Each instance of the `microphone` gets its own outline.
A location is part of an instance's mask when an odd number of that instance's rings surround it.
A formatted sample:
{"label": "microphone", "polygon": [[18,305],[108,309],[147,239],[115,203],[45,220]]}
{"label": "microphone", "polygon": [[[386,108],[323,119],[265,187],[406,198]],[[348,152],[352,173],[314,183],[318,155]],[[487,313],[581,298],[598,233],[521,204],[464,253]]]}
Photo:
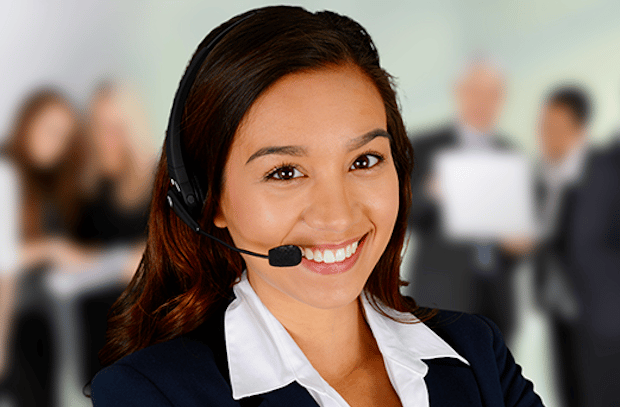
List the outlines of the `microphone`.
{"label": "microphone", "polygon": [[174,205],[175,196],[171,189],[166,197],[169,205],[180,218],[190,227],[200,234],[218,242],[228,248],[237,252],[246,254],[261,258],[268,259],[271,266],[278,267],[292,267],[301,263],[302,255],[301,249],[294,245],[284,245],[273,248],[269,250],[268,255],[261,254],[232,246],[220,239],[202,230],[200,226],[186,210],[183,205]]}
{"label": "microphone", "polygon": [[207,237],[208,237],[222,244],[228,248],[237,252],[246,254],[261,258],[268,259],[271,266],[280,267],[290,267],[298,265],[301,261],[302,255],[300,248],[294,245],[284,245],[272,248],[268,251],[268,255],[261,254],[232,246],[214,236],[209,234],[199,228],[195,231]]}

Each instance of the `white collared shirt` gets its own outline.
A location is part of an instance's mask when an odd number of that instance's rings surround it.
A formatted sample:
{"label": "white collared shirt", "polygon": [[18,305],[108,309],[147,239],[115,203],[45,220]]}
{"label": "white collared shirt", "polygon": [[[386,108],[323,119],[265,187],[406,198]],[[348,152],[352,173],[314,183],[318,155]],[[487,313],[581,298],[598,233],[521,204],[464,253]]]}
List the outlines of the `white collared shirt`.
{"label": "white collared shirt", "polygon": [[[240,282],[233,287],[236,298],[228,307],[225,313],[225,334],[227,355],[233,396],[235,400],[276,390],[296,381],[307,390],[321,407],[349,407],[348,403],[319,375],[287,331],[264,305],[253,289],[244,273]],[[421,360],[448,357],[456,358],[469,365],[467,361],[423,323],[399,323],[384,316],[372,307],[363,294],[362,301],[366,318],[383,357],[390,380],[404,407],[429,407],[428,393],[424,379],[429,367]],[[386,309],[389,314],[410,321],[412,315]]]}
{"label": "white collared shirt", "polygon": [[541,216],[541,230],[540,235],[544,237],[549,237],[554,233],[557,226],[557,219],[560,202],[562,198],[562,193],[569,187],[579,182],[584,173],[588,150],[588,143],[584,140],[575,144],[569,152],[558,163],[543,163],[542,168],[542,175],[543,181],[547,190],[546,198],[543,204]]}

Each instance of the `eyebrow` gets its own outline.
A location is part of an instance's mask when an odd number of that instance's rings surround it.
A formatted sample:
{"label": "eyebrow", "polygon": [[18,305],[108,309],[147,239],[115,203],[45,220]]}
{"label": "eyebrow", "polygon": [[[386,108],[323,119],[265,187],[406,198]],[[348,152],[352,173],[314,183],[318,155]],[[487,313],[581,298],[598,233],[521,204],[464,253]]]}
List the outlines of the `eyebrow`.
{"label": "eyebrow", "polygon": [[[264,156],[273,154],[278,155],[286,155],[299,157],[300,156],[307,156],[307,149],[302,146],[291,145],[287,146],[270,146],[261,148],[251,155],[246,162],[246,165],[255,159]],[[350,152],[360,148],[368,143],[377,137],[383,137],[387,138],[391,141],[392,137],[386,130],[380,129],[376,129],[347,141],[347,152]]]}

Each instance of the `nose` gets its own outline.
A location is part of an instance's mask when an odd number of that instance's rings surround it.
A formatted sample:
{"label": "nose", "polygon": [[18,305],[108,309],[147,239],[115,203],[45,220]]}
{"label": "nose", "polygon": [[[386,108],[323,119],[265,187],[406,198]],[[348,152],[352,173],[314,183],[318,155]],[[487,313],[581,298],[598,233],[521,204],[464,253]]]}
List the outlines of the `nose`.
{"label": "nose", "polygon": [[310,198],[309,203],[303,213],[303,219],[307,225],[314,229],[329,232],[340,233],[346,231],[350,226],[354,224],[355,216],[355,209],[354,194],[351,186],[346,183],[346,175],[326,178],[315,182],[310,193]]}

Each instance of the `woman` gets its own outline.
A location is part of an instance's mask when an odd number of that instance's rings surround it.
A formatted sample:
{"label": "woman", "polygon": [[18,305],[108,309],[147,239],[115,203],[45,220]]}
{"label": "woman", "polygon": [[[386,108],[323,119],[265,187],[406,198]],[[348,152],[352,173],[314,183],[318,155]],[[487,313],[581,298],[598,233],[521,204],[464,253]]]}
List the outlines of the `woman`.
{"label": "woman", "polygon": [[69,269],[90,259],[90,253],[75,242],[72,236],[83,185],[82,172],[85,156],[79,116],[69,99],[56,89],[44,88],[31,93],[19,108],[13,128],[3,153],[15,170],[20,184],[19,193],[18,220],[20,255],[19,272],[3,285],[1,296],[3,301],[2,326],[10,326],[0,338],[1,355],[7,347],[10,360],[1,360],[1,364],[7,363],[7,386],[18,405],[51,405],[54,396],[52,390],[53,371],[55,363],[49,292],[43,278],[50,266]]}
{"label": "woman", "polygon": [[44,88],[32,93],[22,105],[16,119],[14,128],[6,146],[6,154],[16,169],[22,185],[21,192],[21,238],[23,243],[22,268],[30,268],[46,263],[69,263],[82,261],[85,254],[71,242],[69,235],[75,226],[79,203],[85,184],[85,178],[81,176],[86,158],[84,140],[78,115],[70,100],[60,92],[52,88]]}
{"label": "woman", "polygon": [[[409,178],[413,157],[388,74],[380,67],[375,47],[365,30],[351,19],[329,12],[311,13],[296,7],[265,7],[234,18],[211,32],[199,47],[178,91],[156,179],[145,255],[133,280],[111,311],[107,344],[100,354],[104,364],[112,364],[93,378],[92,395],[94,406],[121,405],[202,406],[206,405],[341,406],[542,405],[529,383],[522,377],[493,323],[481,317],[419,309],[413,300],[400,296],[399,269],[410,201]],[[294,255],[275,259],[270,248],[279,247],[304,253],[300,265]],[[174,140],[178,136],[174,118],[181,113],[182,164]],[[242,255],[195,231],[202,231],[244,251]],[[270,252],[269,262],[248,253]],[[289,267],[273,267],[279,260]]]}
{"label": "woman", "polygon": [[[109,82],[104,82],[96,88],[88,110],[88,140],[92,150],[91,154],[93,158],[88,172],[92,191],[81,212],[77,229],[77,237],[86,244],[114,244],[121,243],[133,245],[139,242],[140,256],[143,251],[143,243],[151,191],[155,152],[152,146],[152,134],[149,129],[136,92],[132,90],[125,84]],[[132,275],[140,258],[131,269]]]}
{"label": "woman", "polygon": [[84,338],[85,382],[101,369],[97,354],[105,343],[106,317],[108,310],[126,286],[140,261],[144,249],[154,163],[154,149],[152,145],[152,136],[136,92],[126,84],[113,82],[103,82],[96,88],[88,108],[87,139],[92,150],[89,155],[92,159],[87,173],[90,187],[79,214],[76,229],[76,238],[83,245],[100,249],[102,254],[109,258],[105,267],[97,271],[99,287],[95,290],[89,290],[76,301]]}

